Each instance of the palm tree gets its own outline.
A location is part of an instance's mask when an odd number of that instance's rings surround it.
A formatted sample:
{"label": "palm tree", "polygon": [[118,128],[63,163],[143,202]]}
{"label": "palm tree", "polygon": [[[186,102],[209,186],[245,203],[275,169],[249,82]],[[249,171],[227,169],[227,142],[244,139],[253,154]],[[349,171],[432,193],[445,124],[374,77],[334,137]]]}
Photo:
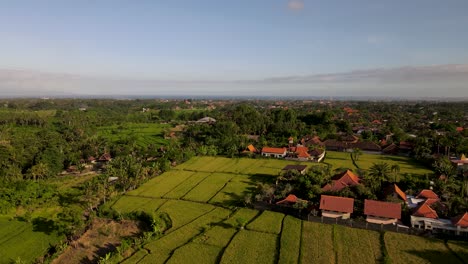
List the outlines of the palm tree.
{"label": "palm tree", "polygon": [[380,163],[375,163],[369,168],[369,172],[366,181],[370,181],[369,182],[370,187],[376,192],[379,191],[383,181],[387,180],[390,177],[391,173],[391,169],[389,165],[389,164],[382,162]]}
{"label": "palm tree", "polygon": [[390,169],[394,176],[394,182],[396,182],[396,178],[400,171],[400,166],[397,164],[393,164]]}

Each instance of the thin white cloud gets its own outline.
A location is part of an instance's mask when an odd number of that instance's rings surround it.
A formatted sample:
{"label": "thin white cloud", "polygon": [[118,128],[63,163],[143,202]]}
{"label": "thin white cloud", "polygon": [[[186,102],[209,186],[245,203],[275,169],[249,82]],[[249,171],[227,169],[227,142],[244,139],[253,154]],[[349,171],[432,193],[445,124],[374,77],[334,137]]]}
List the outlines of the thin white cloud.
{"label": "thin white cloud", "polygon": [[446,65],[410,66],[391,68],[377,68],[337,73],[290,76],[284,76],[252,80],[227,80],[223,81],[211,80],[197,80],[191,81],[169,80],[115,79],[104,77],[93,77],[69,74],[49,73],[27,70],[12,70],[0,69],[0,97],[21,96],[60,96],[93,95],[105,96],[122,95],[151,95],[155,96],[162,95],[262,95],[269,94],[289,96],[326,96],[330,95],[355,96],[412,96],[421,95],[439,97],[468,97],[468,64],[450,64]]}
{"label": "thin white cloud", "polygon": [[289,10],[298,11],[304,9],[304,2],[301,0],[289,0],[288,3],[288,8]]}

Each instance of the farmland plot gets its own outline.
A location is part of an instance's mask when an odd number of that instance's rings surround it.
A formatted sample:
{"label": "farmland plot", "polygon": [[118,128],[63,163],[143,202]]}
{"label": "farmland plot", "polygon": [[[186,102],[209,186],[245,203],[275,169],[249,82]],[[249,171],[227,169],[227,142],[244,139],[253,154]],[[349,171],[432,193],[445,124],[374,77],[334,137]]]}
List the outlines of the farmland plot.
{"label": "farmland plot", "polygon": [[229,263],[233,263],[272,264],[276,262],[277,254],[277,247],[278,235],[246,230],[241,230],[236,235],[226,249],[222,257],[221,262],[222,264]]}
{"label": "farmland plot", "polygon": [[281,232],[282,227],[282,223],[284,216],[285,215],[280,213],[269,211],[264,211],[260,216],[255,219],[252,223],[248,224],[246,228],[250,230],[255,230],[255,231],[271,233],[278,234]]}
{"label": "farmland plot", "polygon": [[212,205],[206,204],[201,204],[178,200],[169,200],[161,206],[156,213],[160,213],[164,212],[168,214],[172,222],[172,227],[170,231],[176,229],[181,226],[186,224],[203,215],[216,208]]}
{"label": "farmland plot", "polygon": [[260,212],[256,210],[245,208],[241,208],[235,212],[230,218],[225,221],[224,222],[224,223],[232,226],[233,227],[238,227],[238,219],[242,220],[246,223],[248,223],[252,221],[256,216],[260,214]]}
{"label": "farmland plot", "polygon": [[210,229],[206,232],[202,234],[194,240],[194,242],[203,244],[207,244],[223,248],[227,246],[229,242],[232,238],[237,232],[237,229],[224,227],[225,226],[220,226],[216,225]]}
{"label": "farmland plot", "polygon": [[[60,241],[61,237],[53,233],[49,235],[39,229],[48,228],[47,226],[37,226],[35,229],[31,223],[22,222],[14,220],[10,221],[4,218],[0,218],[0,240],[0,263],[11,263],[19,259],[27,263],[32,263],[36,258],[44,255],[51,244],[55,244]],[[37,227],[38,231],[34,231]]]}
{"label": "farmland plot", "polygon": [[211,203],[225,205],[229,205],[238,203],[242,201],[244,197],[250,189],[256,186],[245,176],[236,176],[230,180],[222,190],[219,191],[209,202]]}
{"label": "farmland plot", "polygon": [[468,260],[468,242],[456,241],[449,241],[447,244],[450,249],[461,258],[465,260]]}
{"label": "farmland plot", "polygon": [[358,260],[362,263],[376,263],[382,260],[383,255],[381,251],[380,234],[377,232],[351,228],[335,225],[333,226],[334,232],[335,249],[338,263],[348,263],[353,264]]}
{"label": "farmland plot", "polygon": [[309,222],[303,222],[302,233],[301,254],[300,263],[328,263],[332,264],[335,263],[335,254],[333,246],[333,229],[332,231],[333,226]]}
{"label": "farmland plot", "polygon": [[202,172],[196,172],[168,193],[164,195],[164,199],[165,198],[179,199],[185,195],[197,185],[206,178],[210,175],[210,173]]}
{"label": "farmland plot", "polygon": [[216,263],[221,253],[222,248],[210,245],[193,243],[188,243],[175,251],[171,257],[167,262],[169,264],[175,264],[196,263]]}
{"label": "farmland plot", "polygon": [[216,195],[234,175],[230,174],[218,173],[213,173],[202,181],[181,199],[200,202],[206,202]]}
{"label": "farmland plot", "polygon": [[148,182],[149,183],[142,186],[142,187],[137,189],[137,191],[133,191],[129,194],[148,197],[160,198],[171,191],[195,173],[196,172],[182,171],[169,171],[158,177],[156,177]]}
{"label": "farmland plot", "polygon": [[283,228],[281,234],[281,241],[280,252],[279,263],[284,264],[288,263],[293,264],[298,263],[299,259],[299,253],[301,237],[302,228],[302,224],[300,219],[295,218],[291,216],[285,216],[284,221]]}
{"label": "farmland plot", "polygon": [[112,206],[112,208],[121,213],[128,213],[134,211],[144,211],[150,213],[156,211],[166,200],[157,199],[141,197],[129,196],[123,196],[117,200]]}
{"label": "farmland plot", "polygon": [[387,232],[384,237],[387,250],[392,261],[392,263],[441,263],[449,263],[454,264],[461,263],[459,259],[451,253],[441,240],[430,239],[414,236],[410,236],[402,234]]}

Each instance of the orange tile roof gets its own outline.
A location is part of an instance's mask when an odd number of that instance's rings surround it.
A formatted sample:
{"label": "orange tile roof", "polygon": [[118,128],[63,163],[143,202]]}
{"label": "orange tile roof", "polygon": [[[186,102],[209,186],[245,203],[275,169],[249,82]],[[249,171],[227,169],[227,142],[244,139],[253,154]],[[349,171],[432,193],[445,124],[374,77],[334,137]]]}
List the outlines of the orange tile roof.
{"label": "orange tile roof", "polygon": [[421,191],[416,197],[417,198],[434,199],[439,199],[438,195],[433,192],[434,191],[427,189],[425,189]]}
{"label": "orange tile roof", "polygon": [[372,216],[389,218],[396,219],[401,219],[401,204],[399,203],[384,202],[380,201],[370,200],[365,199],[364,208],[364,214]]}
{"label": "orange tile roof", "polygon": [[251,144],[246,148],[251,152],[257,152],[257,149]]}
{"label": "orange tile roof", "polygon": [[300,158],[307,158],[311,156],[305,151],[301,151],[303,152],[299,152],[297,156]]}
{"label": "orange tile roof", "polygon": [[406,194],[395,184],[394,185],[394,189],[396,193],[397,193],[399,197],[405,201],[407,200]]}
{"label": "orange tile roof", "polygon": [[438,216],[437,212],[430,207],[428,202],[426,201],[422,203],[418,206],[412,215],[415,216],[430,218],[437,219],[438,217]]}
{"label": "orange tile roof", "polygon": [[463,227],[461,228],[465,228],[468,227],[468,212],[466,212],[462,215],[460,215],[458,216],[453,218],[452,221],[453,225]]}
{"label": "orange tile roof", "polygon": [[321,195],[320,206],[320,210],[334,211],[346,213],[351,213],[353,212],[354,200],[353,198],[349,198],[336,196]]}
{"label": "orange tile roof", "polygon": [[323,191],[339,191],[343,189],[348,186],[352,186],[360,184],[360,180],[358,176],[355,175],[352,171],[348,170],[341,174],[338,174],[332,177],[332,183],[327,185],[322,188]]}
{"label": "orange tile roof", "polygon": [[263,153],[269,153],[280,154],[284,154],[286,152],[286,148],[275,148],[267,147],[263,147],[262,150]]}

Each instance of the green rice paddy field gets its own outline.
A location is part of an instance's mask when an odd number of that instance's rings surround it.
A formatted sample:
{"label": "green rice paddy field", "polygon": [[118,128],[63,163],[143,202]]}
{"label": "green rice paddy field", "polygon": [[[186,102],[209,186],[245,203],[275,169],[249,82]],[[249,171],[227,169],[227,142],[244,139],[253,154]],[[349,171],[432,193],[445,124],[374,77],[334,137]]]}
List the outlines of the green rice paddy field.
{"label": "green rice paddy field", "polygon": [[[468,244],[426,239],[402,234],[386,233],[309,222],[279,213],[266,211],[262,212],[245,208],[235,207],[249,188],[253,188],[259,176],[267,180],[278,173],[290,161],[259,159],[232,159],[208,157],[196,157],[168,172],[151,180],[139,188],[122,197],[113,204],[112,208],[122,213],[141,210],[157,213],[167,212],[172,221],[172,226],[160,239],[148,242],[143,248],[123,261],[123,263],[383,263],[389,259],[394,263],[461,263],[467,252]],[[239,222],[244,223],[244,227],[240,227]]]}
{"label": "green rice paddy field", "polygon": [[9,217],[4,217],[0,216],[0,263],[23,263],[33,263],[37,257],[42,256],[46,253],[50,245],[58,243],[62,238],[50,233],[47,230],[47,223],[31,223],[9,219]]}
{"label": "green rice paddy field", "polygon": [[167,144],[167,141],[164,137],[164,130],[170,128],[170,125],[144,123],[146,124],[130,123],[126,123],[123,125],[117,125],[101,127],[98,130],[98,135],[102,136],[112,142],[125,141],[130,139],[134,139],[137,145],[141,146],[145,146],[152,145],[158,146]]}

